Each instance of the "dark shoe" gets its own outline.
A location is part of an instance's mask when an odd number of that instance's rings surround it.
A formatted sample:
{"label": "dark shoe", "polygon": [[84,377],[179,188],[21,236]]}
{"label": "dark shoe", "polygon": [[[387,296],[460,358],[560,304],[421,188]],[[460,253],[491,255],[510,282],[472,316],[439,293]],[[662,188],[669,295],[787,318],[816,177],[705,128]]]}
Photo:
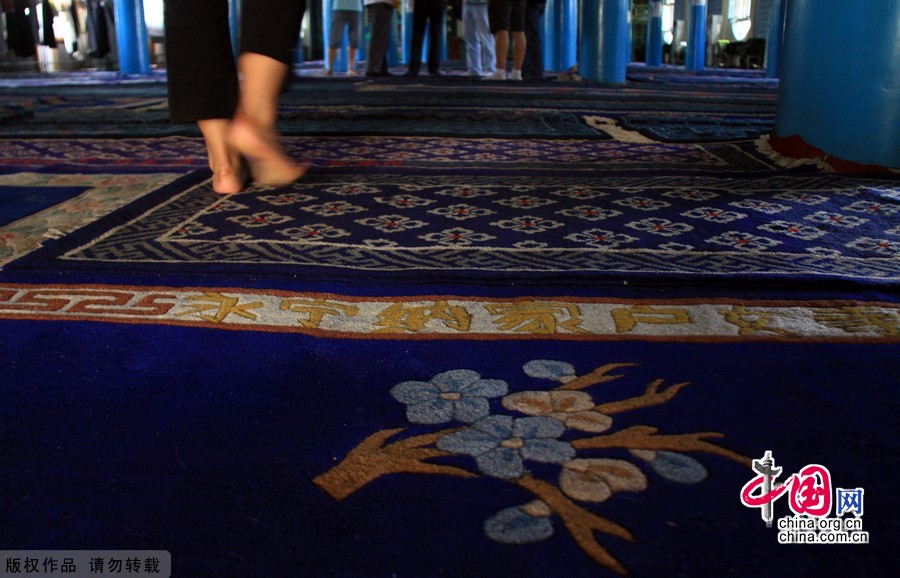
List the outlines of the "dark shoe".
{"label": "dark shoe", "polygon": [[403,76],[409,78],[416,77],[420,74],[419,73],[418,71],[408,70]]}
{"label": "dark shoe", "polygon": [[368,77],[389,77],[394,76],[392,73],[388,72],[366,72],[365,76]]}
{"label": "dark shoe", "polygon": [[430,69],[429,71],[429,75],[434,76],[443,76],[443,73],[438,69]]}

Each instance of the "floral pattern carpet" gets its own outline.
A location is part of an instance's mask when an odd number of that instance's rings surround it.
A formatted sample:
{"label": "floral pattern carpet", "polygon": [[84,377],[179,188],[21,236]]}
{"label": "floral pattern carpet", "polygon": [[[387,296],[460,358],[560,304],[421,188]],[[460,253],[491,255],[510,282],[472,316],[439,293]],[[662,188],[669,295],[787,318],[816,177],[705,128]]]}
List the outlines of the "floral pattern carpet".
{"label": "floral pattern carpet", "polygon": [[[898,182],[893,174],[836,174],[820,162],[791,162],[770,151],[762,132],[698,139],[628,127],[624,115],[656,115],[669,120],[742,118],[763,124],[776,105],[772,83],[749,76],[706,83],[676,76],[660,82],[633,70],[640,78],[617,90],[580,83],[503,85],[450,78],[432,82],[316,82],[317,99],[303,100],[300,82],[282,108],[288,153],[313,163],[309,176],[291,186],[223,196],[211,192],[202,142],[189,130],[165,126],[162,83],[110,83],[107,75],[4,89],[10,106],[67,119],[77,138],[49,135],[26,118],[3,119],[0,158],[0,551],[169,551],[175,576],[194,578],[244,576],[437,576],[885,576],[894,565],[891,539],[898,534],[896,407],[900,338]],[[574,123],[511,135],[512,121],[454,133],[453,111],[475,118],[493,111],[510,119],[574,119]],[[356,124],[361,108],[384,114],[390,104],[433,120],[431,133],[401,121],[387,133],[372,133]],[[77,112],[93,108],[108,117],[97,133],[78,126]]]}

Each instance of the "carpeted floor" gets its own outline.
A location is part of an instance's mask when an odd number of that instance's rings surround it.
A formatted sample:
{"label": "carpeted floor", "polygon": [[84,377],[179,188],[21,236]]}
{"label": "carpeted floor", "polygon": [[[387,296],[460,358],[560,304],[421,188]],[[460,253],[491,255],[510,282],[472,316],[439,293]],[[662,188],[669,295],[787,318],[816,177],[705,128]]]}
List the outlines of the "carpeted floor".
{"label": "carpeted floor", "polygon": [[[159,74],[140,85],[81,75],[0,84],[12,113],[0,118],[0,447],[0,550],[168,550],[176,578],[268,576],[481,576],[881,576],[893,566],[898,448],[895,425],[900,335],[900,181],[892,174],[836,174],[821,162],[795,162],[771,152],[765,136],[775,113],[777,84],[754,73],[696,75],[637,67],[621,89],[581,83],[478,83],[465,78],[361,81],[299,77],[280,110],[287,152],[314,163],[309,176],[286,188],[258,187],[227,197],[212,193],[202,144],[191,127],[169,127]],[[773,528],[741,500],[768,450],[787,490],[772,503]],[[811,533],[818,540],[868,540],[868,544],[782,544],[804,538],[802,514],[846,525],[846,532]]]}

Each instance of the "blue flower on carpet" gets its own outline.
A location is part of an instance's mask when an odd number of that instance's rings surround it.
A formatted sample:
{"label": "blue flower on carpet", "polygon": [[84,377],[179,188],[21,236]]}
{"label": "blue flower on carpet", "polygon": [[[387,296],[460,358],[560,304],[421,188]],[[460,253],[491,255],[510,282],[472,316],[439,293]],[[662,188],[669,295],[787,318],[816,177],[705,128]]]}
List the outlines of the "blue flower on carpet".
{"label": "blue flower on carpet", "polygon": [[503,380],[482,379],[480,374],[472,370],[457,369],[435,375],[429,382],[417,381],[408,381],[395,385],[390,392],[395,399],[407,405],[407,417],[412,423],[431,424],[446,423],[454,420],[469,423],[475,422],[490,415],[489,398],[500,397],[507,394],[508,384]]}
{"label": "blue flower on carpet", "polygon": [[564,383],[575,378],[576,374],[575,368],[569,363],[552,360],[533,360],[528,362],[523,366],[523,370],[528,376],[538,378],[559,381]]}
{"label": "blue flower on carpet", "polygon": [[521,544],[537,542],[550,537],[554,532],[550,517],[553,513],[543,500],[536,500],[528,504],[504,509],[485,521],[484,530],[486,535],[497,542],[511,544]]}
{"label": "blue flower on carpet", "polygon": [[557,440],[565,431],[565,426],[557,419],[541,416],[515,419],[509,416],[495,415],[486,418],[461,431],[448,434],[437,441],[436,446],[443,450],[473,456],[481,472],[489,476],[507,479],[520,477],[527,473],[523,461],[528,460],[546,463],[562,464],[574,458],[576,453],[571,444]]}

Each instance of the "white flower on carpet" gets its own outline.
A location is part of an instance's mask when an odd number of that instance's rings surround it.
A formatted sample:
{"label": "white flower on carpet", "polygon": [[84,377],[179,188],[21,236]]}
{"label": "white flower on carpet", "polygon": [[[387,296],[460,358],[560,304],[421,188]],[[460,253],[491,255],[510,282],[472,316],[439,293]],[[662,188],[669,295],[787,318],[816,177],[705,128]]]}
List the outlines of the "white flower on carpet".
{"label": "white flower on carpet", "polygon": [[775,214],[789,210],[790,210],[790,207],[786,205],[759,200],[748,199],[729,203],[729,205],[737,208],[753,210],[766,214]]}
{"label": "white flower on carpet", "polygon": [[627,223],[626,226],[641,231],[664,236],[676,236],[691,231],[694,227],[685,223],[679,223],[673,222],[668,219],[658,218],[649,218],[644,220]]}
{"label": "white flower on carpet", "polygon": [[568,240],[578,243],[586,244],[593,247],[609,249],[618,247],[622,245],[632,243],[638,240],[637,238],[627,235],[615,233],[611,231],[599,229],[591,229],[578,233],[571,234],[564,237]]}
{"label": "white flower on carpet", "polygon": [[458,227],[442,231],[421,236],[418,238],[441,245],[450,246],[469,246],[475,243],[487,241],[497,237],[482,233],[477,233],[469,229]]}
{"label": "white flower on carpet", "polygon": [[382,216],[356,220],[355,222],[363,225],[370,226],[380,231],[388,233],[393,233],[422,227],[427,225],[427,222],[411,219],[407,217],[399,215],[382,215]]}
{"label": "white flower on carpet", "polygon": [[619,199],[612,202],[615,204],[639,210],[652,211],[671,206],[671,204],[665,201],[655,200],[648,197],[628,197],[630,198]]}
{"label": "white flower on carpet", "polygon": [[544,206],[550,204],[557,203],[553,200],[540,197],[525,195],[493,201],[496,204],[519,209],[527,209]]}
{"label": "white flower on carpet", "polygon": [[382,204],[386,204],[396,208],[412,208],[422,206],[426,206],[436,202],[435,200],[409,195],[396,195],[389,197],[375,197],[375,201]]}
{"label": "white flower on carpet", "polygon": [[496,212],[489,209],[479,207],[463,203],[446,206],[427,211],[431,214],[435,214],[456,220],[465,220],[473,218],[495,214]]}
{"label": "white flower on carpet", "polygon": [[900,212],[900,205],[884,203],[883,202],[863,200],[864,201],[858,201],[844,207],[845,210],[876,215],[893,215]]}
{"label": "white flower on carpet", "polygon": [[367,185],[363,183],[352,182],[323,188],[322,191],[327,194],[331,194],[341,196],[350,196],[366,194],[371,194],[381,192],[381,189],[377,187]]}
{"label": "white flower on carpet", "polygon": [[603,207],[587,205],[580,205],[578,206],[562,210],[555,212],[558,214],[570,217],[574,217],[590,221],[596,221],[603,220],[618,216],[623,213],[617,210],[604,208]]}
{"label": "white flower on carpet", "polygon": [[776,240],[739,231],[729,231],[715,237],[708,239],[708,242],[724,245],[743,251],[762,251],[782,243]]}
{"label": "white flower on carpet", "polygon": [[347,231],[330,226],[323,223],[316,223],[307,225],[300,227],[294,227],[277,231],[277,233],[289,238],[294,241],[304,241],[330,239],[348,236],[351,234]]}
{"label": "white flower on carpet", "polygon": [[805,240],[812,240],[826,235],[827,233],[815,227],[799,223],[776,220],[758,227],[763,230],[775,233],[782,233],[788,236]]}
{"label": "white flower on carpet", "polygon": [[307,194],[295,193],[282,193],[274,195],[260,195],[256,197],[259,200],[275,206],[290,205],[315,200],[316,197]]}
{"label": "white flower on carpet", "polygon": [[807,220],[816,223],[829,225],[844,228],[853,228],[862,225],[870,220],[852,215],[845,215],[838,213],[826,211],[819,211],[804,218]]}
{"label": "white flower on carpet", "polygon": [[248,215],[240,215],[226,218],[227,220],[238,224],[244,227],[250,228],[263,227],[275,224],[281,224],[294,219],[288,216],[269,211],[265,211]]}
{"label": "white flower on carpet", "polygon": [[729,211],[715,207],[700,207],[695,209],[681,213],[682,216],[701,219],[712,222],[719,223],[727,223],[748,217],[743,213],[733,211]]}
{"label": "white flower on carpet", "polygon": [[539,217],[528,217],[524,216],[512,219],[499,221],[491,223],[490,225],[523,233],[530,234],[542,233],[550,229],[561,227],[563,223],[546,219]]}
{"label": "white flower on carpet", "polygon": [[846,246],[866,252],[889,256],[900,255],[900,243],[886,239],[878,239],[867,237],[862,237],[846,244]]}
{"label": "white flower on carpet", "polygon": [[695,189],[691,188],[692,189],[677,189],[664,192],[662,195],[666,197],[700,201],[706,200],[720,196],[719,193]]}
{"label": "white flower on carpet", "polygon": [[460,185],[453,188],[437,190],[432,194],[444,196],[450,196],[464,198],[473,198],[483,196],[489,196],[497,194],[497,192],[492,190],[477,186],[465,185]]}
{"label": "white flower on carpet", "polygon": [[809,205],[814,205],[823,203],[828,201],[827,197],[800,191],[792,191],[788,192],[783,192],[772,195],[773,198]]}
{"label": "white flower on carpet", "polygon": [[568,187],[568,188],[556,190],[550,192],[551,195],[575,199],[581,199],[588,200],[603,196],[609,195],[608,192],[603,191],[589,187]]}
{"label": "white flower on carpet", "polygon": [[329,203],[306,206],[301,208],[303,211],[310,212],[322,217],[335,216],[340,216],[351,213],[363,212],[367,210],[363,207],[357,206],[344,201],[334,201]]}

